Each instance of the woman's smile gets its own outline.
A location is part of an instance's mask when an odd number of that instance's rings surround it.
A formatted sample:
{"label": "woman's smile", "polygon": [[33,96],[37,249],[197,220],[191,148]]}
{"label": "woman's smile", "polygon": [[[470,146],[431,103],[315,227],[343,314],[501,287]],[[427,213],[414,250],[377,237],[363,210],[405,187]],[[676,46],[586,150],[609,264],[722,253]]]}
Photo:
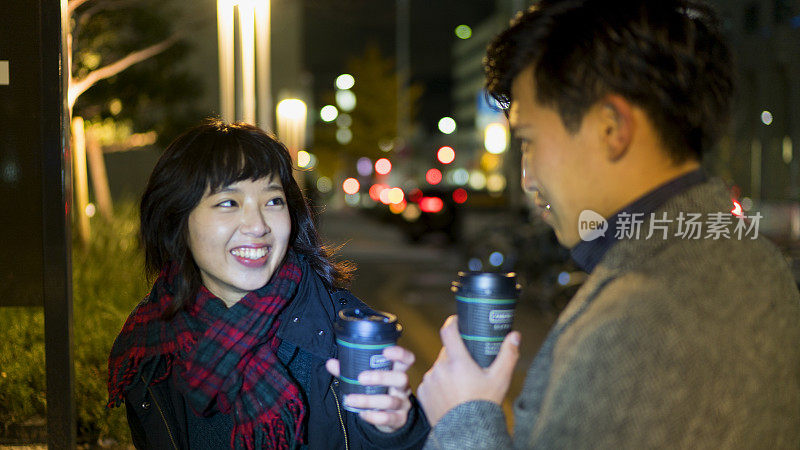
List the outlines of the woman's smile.
{"label": "woman's smile", "polygon": [[260,267],[267,263],[269,251],[269,246],[240,246],[230,251],[231,255],[233,255],[238,262],[248,267]]}

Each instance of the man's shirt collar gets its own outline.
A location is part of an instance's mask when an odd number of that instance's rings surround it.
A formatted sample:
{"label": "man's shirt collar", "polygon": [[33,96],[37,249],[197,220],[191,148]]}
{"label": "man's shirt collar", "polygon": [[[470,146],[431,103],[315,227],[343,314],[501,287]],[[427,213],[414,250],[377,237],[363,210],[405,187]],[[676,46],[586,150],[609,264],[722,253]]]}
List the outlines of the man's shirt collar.
{"label": "man's shirt collar", "polygon": [[620,219],[620,214],[626,213],[629,219],[634,213],[643,219],[672,197],[683,192],[691,187],[706,181],[707,177],[702,169],[698,169],[680,176],[661,185],[628,205],[607,219],[608,226],[605,235],[590,241],[582,241],[570,250],[572,258],[580,268],[588,273],[592,272],[602,259],[608,250],[620,240],[616,235],[617,224]]}

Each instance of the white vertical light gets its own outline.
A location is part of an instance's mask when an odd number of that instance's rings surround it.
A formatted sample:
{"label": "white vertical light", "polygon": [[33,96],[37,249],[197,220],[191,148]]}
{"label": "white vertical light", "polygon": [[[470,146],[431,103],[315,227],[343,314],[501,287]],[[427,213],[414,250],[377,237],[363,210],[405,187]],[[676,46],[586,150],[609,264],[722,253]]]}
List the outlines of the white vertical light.
{"label": "white vertical light", "polygon": [[264,0],[255,2],[256,39],[257,89],[258,121],[258,125],[263,129],[271,131],[273,127],[272,116],[271,77],[270,69],[271,65],[270,40],[271,27],[270,16],[270,0]]}
{"label": "white vertical light", "polygon": [[220,96],[220,113],[222,120],[229,122],[235,120],[234,59],[234,4],[229,0],[218,0],[217,5],[218,35],[219,74]]}
{"label": "white vertical light", "polygon": [[787,164],[791,164],[793,157],[793,147],[791,138],[789,136],[785,136],[782,142],[782,157],[783,161]]}
{"label": "white vertical light", "polygon": [[255,6],[253,1],[243,1],[238,4],[239,12],[239,20],[241,55],[242,75],[242,121],[252,124],[256,123],[255,73]]}

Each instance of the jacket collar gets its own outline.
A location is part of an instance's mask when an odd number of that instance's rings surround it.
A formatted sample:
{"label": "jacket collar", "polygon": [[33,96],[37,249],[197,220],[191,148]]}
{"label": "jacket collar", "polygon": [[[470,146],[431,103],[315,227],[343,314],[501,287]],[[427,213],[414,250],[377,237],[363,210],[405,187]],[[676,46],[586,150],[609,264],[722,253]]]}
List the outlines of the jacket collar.
{"label": "jacket collar", "polygon": [[305,258],[301,256],[300,259],[303,275],[295,297],[279,316],[280,324],[276,335],[282,340],[290,342],[305,351],[325,360],[335,354],[335,341],[332,327],[335,317],[336,311],[331,295]]}

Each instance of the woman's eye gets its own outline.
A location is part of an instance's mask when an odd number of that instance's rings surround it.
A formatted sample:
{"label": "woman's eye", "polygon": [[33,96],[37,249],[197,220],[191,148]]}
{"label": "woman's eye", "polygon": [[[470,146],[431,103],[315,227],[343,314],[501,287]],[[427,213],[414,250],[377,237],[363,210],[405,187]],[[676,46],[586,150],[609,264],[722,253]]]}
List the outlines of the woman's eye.
{"label": "woman's eye", "polygon": [[285,200],[281,197],[277,197],[267,202],[267,205],[272,206],[281,206],[285,204]]}

